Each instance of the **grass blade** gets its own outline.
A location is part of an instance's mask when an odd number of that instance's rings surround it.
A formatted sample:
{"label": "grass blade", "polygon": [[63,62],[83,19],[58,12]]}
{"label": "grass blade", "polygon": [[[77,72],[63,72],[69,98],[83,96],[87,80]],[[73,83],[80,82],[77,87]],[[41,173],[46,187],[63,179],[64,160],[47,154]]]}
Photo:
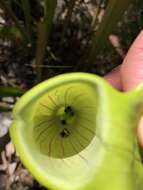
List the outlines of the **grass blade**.
{"label": "grass blade", "polygon": [[37,66],[37,77],[38,81],[41,81],[42,70],[42,66],[44,61],[44,59],[46,52],[46,48],[48,44],[49,38],[53,23],[53,20],[57,3],[57,0],[45,0],[44,3],[44,16],[43,20],[38,23],[38,37],[37,44],[36,57],[36,61],[35,65]]}
{"label": "grass blade", "polygon": [[8,112],[12,110],[12,108],[11,108],[0,106],[0,113],[3,112]]}
{"label": "grass blade", "polygon": [[47,41],[47,36],[45,27],[46,27],[44,22],[42,21],[41,20],[38,24],[38,36],[37,43],[36,58],[36,64],[35,62],[36,67],[37,79],[39,81],[41,80],[41,76],[42,68],[43,63],[46,51]]}
{"label": "grass blade", "polygon": [[13,97],[22,96],[20,95],[24,94],[24,90],[19,89],[21,88],[13,87],[8,87],[0,86],[0,97],[4,97],[15,96]]}
{"label": "grass blade", "polygon": [[29,38],[31,38],[32,30],[32,25],[31,27],[32,21],[31,13],[31,9],[30,5],[29,0],[21,0],[22,4],[22,6],[24,14],[26,27]]}
{"label": "grass blade", "polygon": [[57,0],[45,0],[44,3],[45,1],[44,8],[44,22],[46,26],[45,28],[47,36],[47,41],[48,41],[52,26],[55,13],[55,11],[57,4]]}
{"label": "grass blade", "polygon": [[95,58],[98,52],[99,52],[104,49],[106,45],[108,42],[108,37],[116,26],[118,22],[122,17],[124,13],[127,9],[131,3],[133,1],[131,0],[110,0],[107,7],[105,14],[101,23],[98,30],[93,39],[93,43],[91,49],[89,57],[89,61],[90,63],[94,63]]}

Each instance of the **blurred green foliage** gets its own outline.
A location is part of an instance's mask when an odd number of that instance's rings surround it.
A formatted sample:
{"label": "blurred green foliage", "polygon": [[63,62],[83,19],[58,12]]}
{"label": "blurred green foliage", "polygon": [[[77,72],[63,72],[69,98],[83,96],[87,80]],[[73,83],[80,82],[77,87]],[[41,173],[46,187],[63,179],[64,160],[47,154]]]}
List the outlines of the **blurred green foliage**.
{"label": "blurred green foliage", "polygon": [[19,89],[21,88],[15,87],[10,87],[6,86],[8,87],[0,86],[0,97],[7,97],[11,96],[15,97],[20,96],[24,93],[24,90]]}
{"label": "blurred green foliage", "polygon": [[107,44],[109,36],[113,31],[117,24],[123,16],[125,11],[126,11],[129,6],[134,0],[109,0],[107,8],[101,23],[99,26],[98,30],[93,38],[93,41],[90,53],[89,59],[90,63],[93,63],[95,59],[96,53],[97,53],[102,50],[102,49],[106,47],[107,49]]}
{"label": "blurred green foliage", "polygon": [[[81,5],[84,1],[74,0],[63,0],[59,1],[55,0],[15,0],[0,0],[0,8],[1,10],[0,17],[3,18],[2,10],[5,14],[4,19],[6,24],[0,23],[0,39],[5,38],[9,39],[20,45],[25,51],[33,53],[34,55],[33,65],[35,66],[36,76],[36,83],[42,80],[42,76],[44,68],[44,61],[46,58],[46,54],[49,48],[53,56],[57,62],[61,59],[61,52],[64,53],[63,57],[67,57],[64,45],[65,39],[69,41],[69,45],[71,39],[65,36],[71,32],[67,30],[69,26],[72,21],[73,13],[77,11],[76,4]],[[90,35],[90,39],[92,39],[90,43],[90,48],[87,48],[86,53],[81,60],[87,60],[89,66],[90,65],[94,64],[96,57],[98,53],[105,49],[108,49],[109,42],[108,38],[110,34],[114,31],[118,23],[122,20],[123,16],[126,11],[135,1],[139,9],[143,4],[143,0],[90,0],[89,2],[94,8],[94,12],[90,21],[91,23],[90,27],[87,30]],[[53,42],[51,36],[53,36],[53,26],[57,24],[58,26],[62,23],[56,23],[59,19],[59,15],[63,18],[62,11],[62,7],[60,15],[58,12],[60,2],[64,2],[64,6],[66,6],[66,10],[62,25],[62,29],[59,30],[59,45],[58,43],[59,48],[53,50],[50,46]],[[139,12],[140,24],[143,25],[143,16],[142,12]],[[9,91],[4,91],[0,87],[0,93],[5,92],[4,96],[9,95]],[[98,18],[101,12],[105,12],[102,18]],[[85,25],[87,20],[83,17],[84,22],[83,25]],[[130,34],[127,40],[130,41]],[[81,29],[84,28],[81,24]],[[29,51],[28,47],[32,48]],[[16,97],[19,94],[15,93]],[[49,60],[54,58],[50,57]],[[11,21],[9,23],[9,17]],[[72,53],[73,49],[70,50]],[[55,17],[56,14],[57,20]],[[15,89],[12,91],[15,92]]]}
{"label": "blurred green foliage", "polygon": [[[6,86],[8,87],[2,86],[0,86],[0,98],[5,97],[17,97],[22,95],[23,93],[24,95],[24,90],[19,89],[21,88],[15,87],[10,87]],[[0,104],[0,112],[12,111],[10,110],[12,109],[5,104]]]}

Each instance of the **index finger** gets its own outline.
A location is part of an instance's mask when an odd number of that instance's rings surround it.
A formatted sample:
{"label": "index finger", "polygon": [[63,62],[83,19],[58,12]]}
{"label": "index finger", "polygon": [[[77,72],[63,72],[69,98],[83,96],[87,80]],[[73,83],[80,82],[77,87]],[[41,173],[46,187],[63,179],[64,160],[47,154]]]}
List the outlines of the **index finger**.
{"label": "index finger", "polygon": [[121,67],[121,78],[124,92],[130,90],[134,88],[139,84],[143,82],[143,31],[141,31],[139,35],[138,35],[136,39],[129,50],[126,57],[125,58]]}

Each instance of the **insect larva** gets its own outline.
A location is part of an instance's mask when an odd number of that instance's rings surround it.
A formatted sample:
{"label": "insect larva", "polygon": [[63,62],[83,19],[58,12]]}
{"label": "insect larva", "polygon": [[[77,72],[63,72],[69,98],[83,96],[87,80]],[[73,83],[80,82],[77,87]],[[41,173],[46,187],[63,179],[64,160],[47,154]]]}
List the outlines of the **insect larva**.
{"label": "insect larva", "polygon": [[70,131],[68,129],[64,128],[60,133],[61,137],[64,138],[68,137],[70,135]]}

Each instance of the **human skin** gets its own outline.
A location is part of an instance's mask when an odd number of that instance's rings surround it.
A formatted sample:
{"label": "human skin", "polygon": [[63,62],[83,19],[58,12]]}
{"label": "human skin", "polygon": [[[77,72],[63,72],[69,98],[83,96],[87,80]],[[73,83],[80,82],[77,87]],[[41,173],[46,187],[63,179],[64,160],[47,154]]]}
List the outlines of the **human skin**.
{"label": "human skin", "polygon": [[[143,31],[141,31],[133,43],[128,52],[122,64],[113,70],[105,76],[105,78],[111,85],[119,90],[124,91],[129,91],[135,88],[141,83],[143,82]],[[139,141],[142,147],[143,147],[143,118],[141,118],[141,119],[138,126],[138,132],[137,130]]]}

